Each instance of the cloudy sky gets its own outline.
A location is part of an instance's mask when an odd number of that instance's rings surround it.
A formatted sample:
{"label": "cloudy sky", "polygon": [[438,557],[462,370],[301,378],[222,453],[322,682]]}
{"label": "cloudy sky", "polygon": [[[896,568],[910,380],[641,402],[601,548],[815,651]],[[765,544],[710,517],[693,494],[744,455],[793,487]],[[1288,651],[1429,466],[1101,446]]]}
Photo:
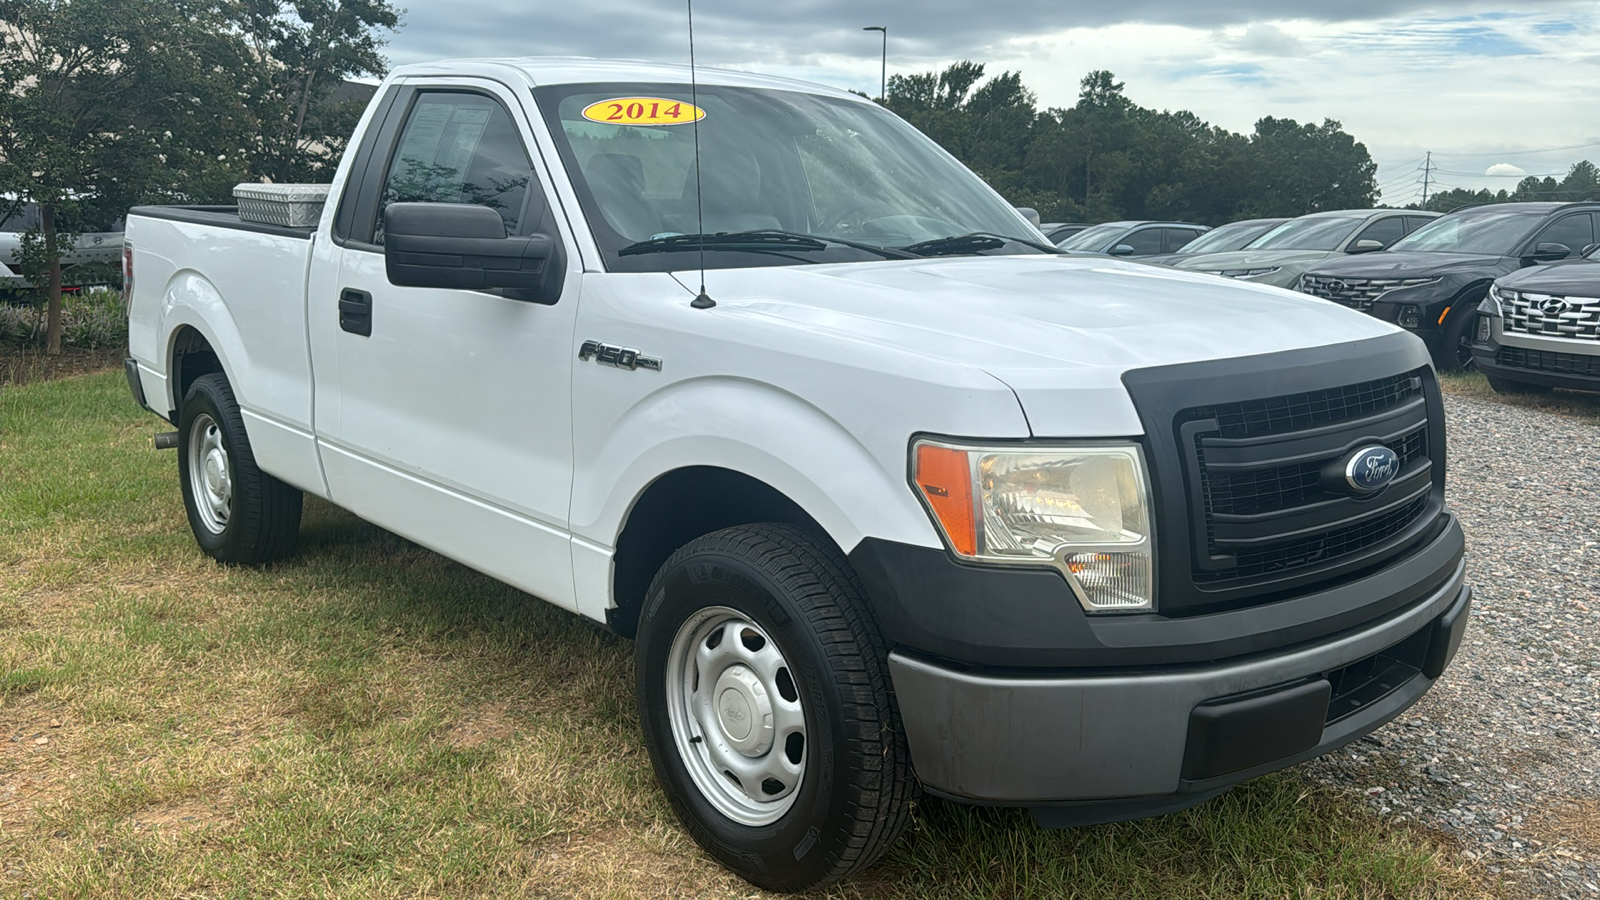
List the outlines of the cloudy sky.
{"label": "cloudy sky", "polygon": [[[1435,182],[1445,187],[1512,187],[1523,174],[1560,176],[1577,159],[1600,160],[1600,7],[1598,0],[1501,0],[1497,3],[1390,0],[1097,0],[1013,0],[999,4],[961,0],[766,0],[698,0],[695,5],[697,58],[701,64],[792,76],[878,94],[880,36],[859,30],[866,24],[889,28],[889,74],[935,70],[961,58],[986,63],[990,73],[1016,69],[1044,106],[1071,106],[1081,77],[1090,69],[1112,69],[1136,103],[1159,109],[1187,109],[1216,125],[1247,133],[1257,118],[1270,115],[1308,121],[1336,118],[1373,152],[1386,202],[1401,204],[1419,197],[1425,153],[1434,151]],[[406,24],[388,48],[395,65],[450,56],[575,55],[687,62],[686,32],[681,1],[597,0],[559,4],[506,0],[409,0]]]}

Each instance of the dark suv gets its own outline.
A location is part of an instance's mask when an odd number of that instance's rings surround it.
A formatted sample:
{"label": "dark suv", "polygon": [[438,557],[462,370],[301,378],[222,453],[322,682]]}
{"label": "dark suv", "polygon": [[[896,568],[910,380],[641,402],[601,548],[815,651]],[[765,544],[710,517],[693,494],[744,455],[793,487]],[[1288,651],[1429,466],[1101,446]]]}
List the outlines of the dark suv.
{"label": "dark suv", "polygon": [[1600,202],[1562,203],[1503,203],[1459,210],[1433,221],[1393,245],[1389,251],[1319,263],[1302,275],[1299,290],[1366,312],[1415,333],[1425,341],[1439,369],[1470,368],[1478,305],[1495,279],[1532,265],[1581,256],[1595,244]]}

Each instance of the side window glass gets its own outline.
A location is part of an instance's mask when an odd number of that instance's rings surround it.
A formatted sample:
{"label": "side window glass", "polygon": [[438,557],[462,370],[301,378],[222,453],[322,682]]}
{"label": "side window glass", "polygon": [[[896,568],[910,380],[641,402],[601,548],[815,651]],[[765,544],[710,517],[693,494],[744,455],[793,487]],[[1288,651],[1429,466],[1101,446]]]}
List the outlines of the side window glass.
{"label": "side window glass", "polygon": [[383,209],[394,202],[428,202],[476,204],[495,209],[502,217],[508,235],[516,233],[532,178],[532,167],[514,122],[499,102],[479,94],[430,92],[419,94],[408,115],[384,180],[384,191],[379,203],[374,243],[383,244]]}
{"label": "side window glass", "polygon": [[1427,217],[1409,216],[1405,218],[1407,235],[1433,220]]}
{"label": "side window glass", "polygon": [[1154,255],[1162,252],[1162,228],[1145,228],[1124,236],[1116,243],[1129,245],[1133,248],[1132,256]]}
{"label": "side window glass", "polygon": [[1200,236],[1201,232],[1190,229],[1175,228],[1166,230],[1166,245],[1165,252],[1176,252]]}
{"label": "side window glass", "polygon": [[1569,249],[1569,256],[1576,255],[1585,247],[1594,242],[1594,230],[1592,217],[1586,213],[1566,216],[1557,220],[1542,231],[1534,240],[1534,250],[1541,244],[1554,243],[1563,245]]}
{"label": "side window glass", "polygon": [[1361,240],[1371,240],[1378,241],[1386,248],[1404,236],[1405,231],[1403,218],[1398,216],[1392,216],[1381,219],[1369,225],[1356,235],[1350,246]]}

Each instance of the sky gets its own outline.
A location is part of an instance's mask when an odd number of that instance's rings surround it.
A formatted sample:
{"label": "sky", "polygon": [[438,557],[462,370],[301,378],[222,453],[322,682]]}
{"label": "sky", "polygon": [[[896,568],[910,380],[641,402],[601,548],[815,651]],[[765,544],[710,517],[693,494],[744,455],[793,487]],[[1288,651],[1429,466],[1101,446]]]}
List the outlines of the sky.
{"label": "sky", "polygon": [[[1246,133],[1265,115],[1307,122],[1335,119],[1368,148],[1379,167],[1377,176],[1385,203],[1399,205],[1420,199],[1427,152],[1433,152],[1430,186],[1511,189],[1525,174],[1562,176],[1577,159],[1600,160],[1600,0],[1501,0],[1497,3],[1388,0],[1115,0],[1017,0],[992,4],[965,0],[783,0],[698,0],[694,10],[697,64],[788,76],[878,95],[882,36],[860,30],[871,24],[888,28],[888,74],[934,71],[962,58],[986,64],[989,75],[1016,70],[1044,107],[1073,105],[1085,72],[1111,69],[1136,104],[1159,109],[1188,110],[1215,125]],[[681,63],[689,61],[683,3],[606,0],[551,4],[511,0],[410,0],[404,26],[387,48],[394,65],[463,56],[579,55]]]}

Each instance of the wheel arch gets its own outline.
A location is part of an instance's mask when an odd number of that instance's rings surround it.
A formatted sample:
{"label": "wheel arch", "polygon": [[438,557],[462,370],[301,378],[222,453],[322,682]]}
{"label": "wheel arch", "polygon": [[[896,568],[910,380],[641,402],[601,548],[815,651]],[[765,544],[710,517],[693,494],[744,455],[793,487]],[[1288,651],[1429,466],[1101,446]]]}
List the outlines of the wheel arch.
{"label": "wheel arch", "polygon": [[167,335],[164,357],[167,367],[169,409],[175,413],[180,407],[188,389],[196,378],[214,372],[223,373],[237,394],[240,384],[235,378],[234,357],[244,357],[243,341],[219,291],[208,279],[191,269],[173,274],[164,293],[163,303],[165,310],[162,326]]}
{"label": "wheel arch", "polygon": [[717,466],[702,465],[684,467],[665,472],[646,487],[628,511],[615,545],[611,579],[612,606],[607,610],[607,624],[620,635],[634,637],[644,595],[655,574],[674,551],[697,538],[733,526],[775,522],[805,527],[832,541],[821,524],[792,499],[769,484],[747,474]]}

